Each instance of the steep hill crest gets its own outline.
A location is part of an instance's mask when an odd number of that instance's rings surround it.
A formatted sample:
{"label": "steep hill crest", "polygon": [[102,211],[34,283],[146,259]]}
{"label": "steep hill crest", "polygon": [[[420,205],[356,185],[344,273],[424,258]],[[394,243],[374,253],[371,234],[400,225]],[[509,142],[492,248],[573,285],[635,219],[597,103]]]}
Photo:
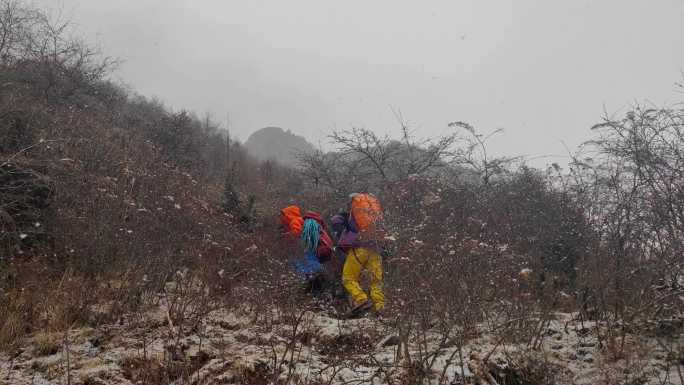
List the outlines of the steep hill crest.
{"label": "steep hill crest", "polygon": [[248,138],[244,145],[247,150],[255,157],[262,160],[272,159],[284,165],[295,166],[298,164],[297,154],[302,153],[309,153],[315,151],[315,147],[303,137],[295,134],[289,130],[285,130],[279,127],[269,126],[256,131]]}

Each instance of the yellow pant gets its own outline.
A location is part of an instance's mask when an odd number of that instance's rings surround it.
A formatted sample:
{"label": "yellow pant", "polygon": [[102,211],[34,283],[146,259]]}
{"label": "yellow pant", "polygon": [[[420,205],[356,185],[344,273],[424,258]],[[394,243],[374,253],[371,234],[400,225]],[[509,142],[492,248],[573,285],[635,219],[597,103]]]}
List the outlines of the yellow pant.
{"label": "yellow pant", "polygon": [[343,285],[356,303],[359,304],[368,300],[368,296],[361,287],[359,279],[362,270],[365,268],[371,273],[370,296],[373,301],[375,310],[382,310],[384,307],[384,300],[382,276],[382,257],[370,249],[364,248],[355,248],[348,251],[343,269]]}

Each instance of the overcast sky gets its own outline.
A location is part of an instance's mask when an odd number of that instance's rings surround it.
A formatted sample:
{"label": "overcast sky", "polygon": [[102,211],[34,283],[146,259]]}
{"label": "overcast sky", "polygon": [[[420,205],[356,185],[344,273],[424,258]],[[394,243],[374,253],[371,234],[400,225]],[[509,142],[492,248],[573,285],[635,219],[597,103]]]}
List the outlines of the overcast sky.
{"label": "overcast sky", "polygon": [[[637,101],[668,105],[684,99],[673,84],[681,80],[684,67],[684,0],[499,0],[446,0],[442,1],[358,0],[338,1],[316,0],[59,0],[87,39],[99,41],[107,53],[125,61],[115,75],[143,95],[158,97],[174,109],[187,108],[202,114],[208,112],[221,122],[229,112],[234,132],[243,140],[255,130],[268,125],[279,125],[320,144],[332,128],[366,127],[384,133],[396,133],[397,124],[390,107],[400,109],[406,120],[424,136],[448,132],[447,123],[457,120],[467,121],[484,132],[503,127],[506,132],[491,143],[497,154],[564,155],[563,141],[572,148],[589,136],[589,128],[605,111],[618,114]],[[58,5],[57,0],[39,0],[37,4]]]}

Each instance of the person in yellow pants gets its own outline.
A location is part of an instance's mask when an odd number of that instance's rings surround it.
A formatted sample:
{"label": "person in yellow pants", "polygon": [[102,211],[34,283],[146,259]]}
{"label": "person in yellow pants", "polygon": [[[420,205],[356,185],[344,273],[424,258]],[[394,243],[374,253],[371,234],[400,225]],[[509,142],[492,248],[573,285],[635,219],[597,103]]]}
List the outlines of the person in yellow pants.
{"label": "person in yellow pants", "polygon": [[[375,311],[379,312],[383,310],[384,306],[382,257],[371,248],[359,247],[349,249],[345,261],[343,268],[343,285],[351,296],[355,303],[355,309],[365,311],[373,307]],[[365,267],[371,274],[370,293],[371,302],[359,282],[360,274]]]}

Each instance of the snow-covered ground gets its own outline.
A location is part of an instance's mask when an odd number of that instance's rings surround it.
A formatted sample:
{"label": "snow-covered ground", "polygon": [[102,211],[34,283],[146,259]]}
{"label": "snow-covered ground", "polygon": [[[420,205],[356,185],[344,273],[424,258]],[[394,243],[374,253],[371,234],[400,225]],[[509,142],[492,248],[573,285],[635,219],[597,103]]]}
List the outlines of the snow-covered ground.
{"label": "snow-covered ground", "polygon": [[571,314],[557,314],[546,330],[541,348],[531,352],[525,347],[499,343],[492,335],[482,334],[469,340],[459,353],[456,344],[445,344],[439,349],[439,334],[429,332],[421,345],[429,350],[420,352],[420,345],[401,346],[397,331],[388,322],[370,318],[339,320],[320,312],[306,312],[256,317],[248,312],[217,311],[210,314],[201,325],[175,342],[176,328],[169,325],[165,309],[156,307],[140,317],[104,327],[74,329],[69,332],[67,350],[64,333],[47,334],[41,333],[31,336],[14,356],[0,355],[0,383],[13,385],[70,384],[90,385],[164,383],[187,384],[269,383],[316,384],[382,384],[416,374],[415,363],[421,355],[433,364],[423,375],[432,383],[522,384],[543,381],[544,374],[558,383],[588,384],[603,383],[623,383],[680,384],[677,366],[665,365],[672,356],[652,338],[631,336],[627,339],[624,359],[612,360],[596,337],[596,327],[593,323],[574,321]]}

